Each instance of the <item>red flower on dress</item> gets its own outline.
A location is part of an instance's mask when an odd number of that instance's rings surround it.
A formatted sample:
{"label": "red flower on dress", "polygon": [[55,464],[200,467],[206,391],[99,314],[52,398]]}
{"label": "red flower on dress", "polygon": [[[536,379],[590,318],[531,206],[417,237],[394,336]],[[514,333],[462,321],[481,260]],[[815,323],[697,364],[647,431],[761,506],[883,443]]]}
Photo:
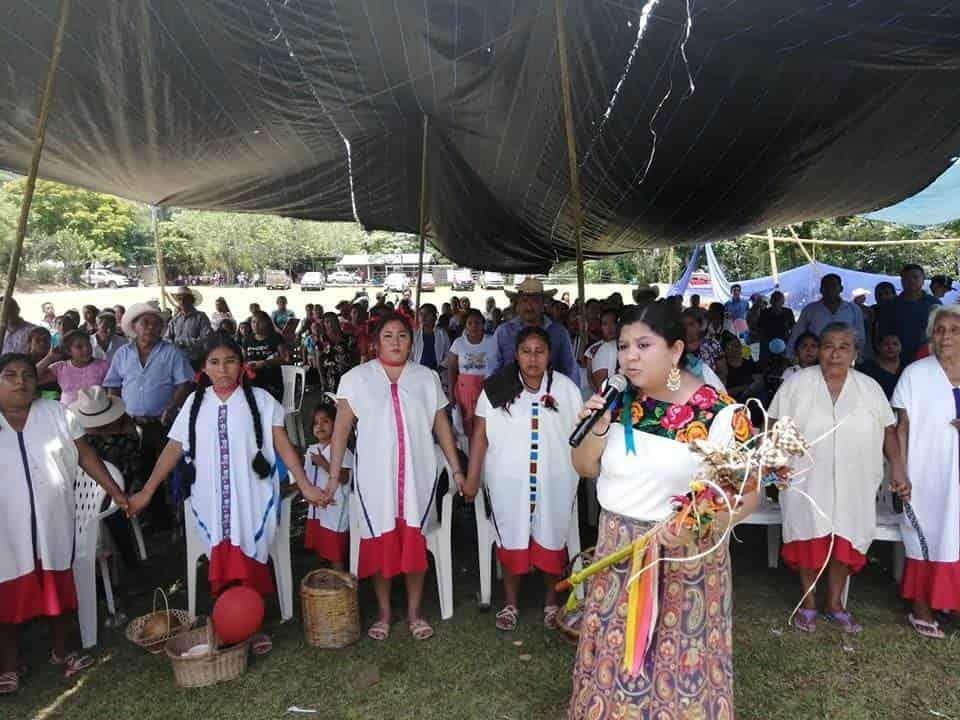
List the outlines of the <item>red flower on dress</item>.
{"label": "red flower on dress", "polygon": [[558,407],[556,399],[548,393],[541,397],[541,402],[545,408],[552,410],[557,411]]}
{"label": "red flower on dress", "polygon": [[688,405],[673,405],[669,406],[660,422],[665,429],[677,431],[681,429],[694,419],[694,410]]}
{"label": "red flower on dress", "polygon": [[703,385],[692,395],[689,402],[693,405],[702,410],[709,410],[717,403],[719,396],[716,390],[709,386]]}

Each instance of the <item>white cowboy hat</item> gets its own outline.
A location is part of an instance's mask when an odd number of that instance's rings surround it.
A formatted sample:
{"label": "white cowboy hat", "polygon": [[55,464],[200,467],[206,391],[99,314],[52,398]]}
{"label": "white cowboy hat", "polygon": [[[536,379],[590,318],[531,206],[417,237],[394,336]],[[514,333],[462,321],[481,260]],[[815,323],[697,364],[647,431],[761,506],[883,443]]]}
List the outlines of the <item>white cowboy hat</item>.
{"label": "white cowboy hat", "polygon": [[516,286],[514,291],[506,290],[506,295],[512,300],[521,295],[539,295],[545,297],[551,297],[556,294],[557,289],[545,290],[542,282],[535,278],[526,278],[520,284]]}
{"label": "white cowboy hat", "polygon": [[146,314],[152,314],[164,321],[168,319],[159,308],[150,303],[136,303],[129,308],[124,315],[122,321],[122,330],[125,336],[129,337],[133,337],[135,333],[133,326],[137,319]]}
{"label": "white cowboy hat", "polygon": [[92,386],[78,391],[77,400],[68,407],[74,413],[83,428],[95,428],[107,425],[121,418],[126,412],[124,403],[120,397],[111,396],[102,386]]}
{"label": "white cowboy hat", "polygon": [[166,290],[165,290],[171,297],[176,298],[186,295],[192,295],[195,305],[199,305],[203,302],[203,298],[200,292],[187,286],[179,286]]}

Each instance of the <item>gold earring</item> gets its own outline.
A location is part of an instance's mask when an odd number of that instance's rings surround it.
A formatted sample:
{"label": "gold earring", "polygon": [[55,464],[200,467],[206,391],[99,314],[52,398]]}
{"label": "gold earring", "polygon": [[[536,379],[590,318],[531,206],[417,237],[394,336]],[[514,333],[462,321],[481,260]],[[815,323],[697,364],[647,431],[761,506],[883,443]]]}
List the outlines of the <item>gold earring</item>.
{"label": "gold earring", "polygon": [[671,392],[675,392],[680,389],[681,381],[681,374],[678,367],[674,366],[667,375],[666,388]]}

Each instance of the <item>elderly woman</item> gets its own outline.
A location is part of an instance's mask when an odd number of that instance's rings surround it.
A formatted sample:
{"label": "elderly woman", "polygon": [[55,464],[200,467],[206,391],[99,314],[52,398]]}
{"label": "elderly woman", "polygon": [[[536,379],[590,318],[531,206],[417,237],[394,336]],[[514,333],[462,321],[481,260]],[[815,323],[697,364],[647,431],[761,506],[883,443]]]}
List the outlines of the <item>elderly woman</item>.
{"label": "elderly woman", "polygon": [[907,559],[901,587],[901,595],[914,603],[908,619],[918,634],[933,638],[945,637],[932,611],[960,611],[960,479],[958,472],[960,416],[960,304],[938,307],[931,313],[927,331],[933,355],[914,362],[904,369],[893,395],[892,404],[898,413],[900,446],[906,458],[891,464],[892,483],[908,489],[903,493],[910,501],[922,536],[905,517],[901,521]]}
{"label": "elderly woman", "polygon": [[76,514],[74,487],[79,467],[104,488],[124,511],[128,502],[94,451],[83,439],[84,431],[73,414],[55,401],[35,398],[38,380],[34,365],[26,355],[8,354],[0,356],[0,455],[3,459],[4,494],[0,509],[0,695],[14,693],[19,689],[21,667],[18,643],[18,626],[38,617],[50,618],[53,664],[63,666],[67,677],[93,665],[93,659],[76,653],[72,640],[73,616],[78,606],[72,571]]}
{"label": "elderly woman", "polygon": [[826,518],[805,498],[788,490],[779,495],[783,513],[783,559],[788,566],[798,572],[805,595],[803,607],[794,618],[796,628],[806,633],[816,630],[816,597],[812,588],[818,573],[827,564],[828,593],[825,615],[847,633],[858,633],[862,628],[843,607],[842,595],[848,576],[863,569],[867,553],[876,529],[876,493],[884,474],[883,453],[896,457],[895,418],[881,387],[875,380],[851,368],[856,356],[856,337],[851,326],[836,322],[827,326],[820,337],[819,365],[800,370],[783,383],[768,409],[771,417],[792,417],[807,440],[822,439],[810,448],[811,459],[800,460],[796,470],[804,470],[801,488],[815,501]]}
{"label": "elderly woman", "polygon": [[[732,597],[729,554],[726,542],[703,558],[682,563],[685,557],[706,549],[717,540],[706,536],[698,548],[691,532],[661,529],[649,550],[674,561],[653,567],[659,589],[652,613],[645,615],[652,627],[650,636],[634,637],[637,645],[631,666],[625,668],[630,558],[594,575],[588,585],[569,714],[570,719],[604,720],[627,717],[720,719],[733,716]],[[661,302],[624,308],[618,338],[619,366],[630,382],[615,424],[607,411],[573,452],[573,463],[580,476],[597,479],[598,498],[602,508],[596,552],[598,559],[624,547],[673,514],[672,496],[686,494],[703,465],[686,443],[705,438],[722,445],[750,438],[750,425],[745,413],[729,398],[684,369],[685,350],[680,312],[673,303]],[[746,493],[732,519],[724,512],[712,526],[715,533],[740,520],[757,506],[757,493]],[[597,394],[588,401],[580,417],[605,406]]]}
{"label": "elderly woman", "polygon": [[477,406],[472,437],[468,481],[463,493],[471,498],[479,490],[481,474],[489,494],[494,527],[497,532],[497,555],[503,570],[505,605],[495,617],[498,630],[515,631],[519,616],[518,590],[523,577],[535,569],[543,573],[546,589],[543,622],[548,629],[557,629],[558,607],[555,586],[567,563],[566,542],[579,479],[569,455],[567,437],[575,424],[582,402],[579,388],[565,376],[549,368],[550,338],[541,327],[526,327],[517,335],[515,360],[484,382]]}

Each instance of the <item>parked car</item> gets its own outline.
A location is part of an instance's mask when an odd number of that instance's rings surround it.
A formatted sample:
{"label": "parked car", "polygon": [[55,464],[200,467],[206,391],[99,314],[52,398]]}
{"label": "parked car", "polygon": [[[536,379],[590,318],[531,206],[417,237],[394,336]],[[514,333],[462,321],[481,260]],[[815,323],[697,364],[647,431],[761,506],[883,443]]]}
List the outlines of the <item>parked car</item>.
{"label": "parked car", "polygon": [[264,284],[267,289],[289,290],[291,287],[291,282],[290,278],[286,272],[281,270],[266,270],[264,276]]}
{"label": "parked car", "polygon": [[325,289],[325,284],[323,272],[311,271],[303,274],[300,280],[300,289],[303,291],[321,291]]}
{"label": "parked car", "polygon": [[97,288],[105,287],[114,288],[133,286],[137,284],[136,280],[125,275],[106,268],[93,268],[92,267],[83,271],[79,279],[85,284]]}
{"label": "parked car", "polygon": [[480,285],[482,289],[500,288],[504,288],[504,279],[501,273],[495,272],[483,272],[480,276]]}
{"label": "parked car", "polygon": [[410,281],[408,277],[402,273],[391,273],[386,276],[383,286],[385,290],[389,292],[402,292],[408,288],[410,284]]}
{"label": "parked car", "polygon": [[424,292],[433,292],[436,288],[435,280],[433,274],[425,271],[421,276],[421,290]]}
{"label": "parked car", "polygon": [[332,285],[344,285],[355,284],[359,283],[359,279],[354,273],[347,271],[340,270],[332,272],[327,275],[327,282]]}
{"label": "parked car", "polygon": [[458,269],[453,272],[452,287],[453,291],[471,291],[475,289],[475,283],[472,272],[468,269]]}

